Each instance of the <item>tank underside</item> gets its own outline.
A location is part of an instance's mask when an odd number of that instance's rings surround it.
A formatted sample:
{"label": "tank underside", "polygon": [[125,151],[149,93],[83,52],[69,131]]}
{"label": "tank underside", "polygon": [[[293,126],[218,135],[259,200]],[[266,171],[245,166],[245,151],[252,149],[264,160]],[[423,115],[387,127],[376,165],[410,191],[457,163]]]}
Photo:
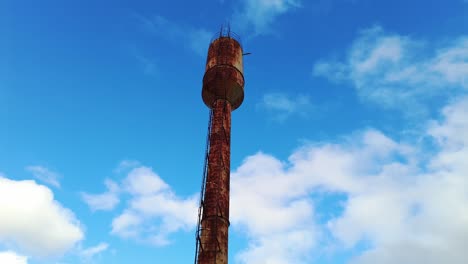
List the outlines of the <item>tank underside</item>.
{"label": "tank underside", "polygon": [[223,99],[229,101],[233,110],[237,109],[242,104],[244,97],[244,78],[241,72],[232,66],[226,65],[219,65],[208,70],[205,74],[203,81],[202,97],[205,104],[210,108],[212,108],[214,103],[217,99]]}

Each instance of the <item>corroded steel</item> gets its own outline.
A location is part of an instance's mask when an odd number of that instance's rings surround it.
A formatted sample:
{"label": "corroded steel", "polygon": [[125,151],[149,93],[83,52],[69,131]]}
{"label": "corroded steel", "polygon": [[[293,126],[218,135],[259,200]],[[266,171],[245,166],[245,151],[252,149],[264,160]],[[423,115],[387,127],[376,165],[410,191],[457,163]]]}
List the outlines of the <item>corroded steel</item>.
{"label": "corroded steel", "polygon": [[232,37],[228,28],[227,34],[221,31],[219,37],[210,43],[209,47],[205,74],[203,80],[202,98],[205,104],[211,109],[207,161],[206,172],[204,176],[205,184],[202,189],[201,204],[199,215],[199,225],[197,231],[197,247],[196,264],[228,264],[229,197],[230,183],[230,152],[231,112],[236,109],[242,104],[244,97],[243,61],[242,60],[243,52],[239,41]]}
{"label": "corroded steel", "polygon": [[229,102],[223,99],[217,99],[212,106],[213,113],[211,122],[210,143],[208,158],[208,168],[203,205],[203,213],[201,221],[200,248],[198,255],[198,264],[228,264],[228,238],[229,216],[229,200],[230,178],[230,139],[231,117],[231,106]]}
{"label": "corroded steel", "polygon": [[237,109],[242,103],[244,98],[244,84],[242,56],[243,53],[241,44],[235,39],[228,36],[222,36],[212,42],[209,47],[205,73],[203,80],[202,96],[205,103],[208,107],[212,108],[214,102],[218,99],[223,99],[229,101],[233,110]]}

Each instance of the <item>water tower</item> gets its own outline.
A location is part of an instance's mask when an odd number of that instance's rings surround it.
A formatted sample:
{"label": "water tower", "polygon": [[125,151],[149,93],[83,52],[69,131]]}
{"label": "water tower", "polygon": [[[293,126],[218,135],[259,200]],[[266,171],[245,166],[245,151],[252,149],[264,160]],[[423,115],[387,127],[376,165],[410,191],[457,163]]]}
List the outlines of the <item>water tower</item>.
{"label": "water tower", "polygon": [[199,217],[196,235],[196,250],[195,263],[202,264],[228,264],[228,244],[229,212],[230,170],[231,112],[238,108],[242,103],[244,98],[243,51],[239,38],[228,28],[223,28],[209,46],[205,72],[203,79],[202,97],[205,104],[210,110],[209,126],[207,140],[207,146],[199,212]]}

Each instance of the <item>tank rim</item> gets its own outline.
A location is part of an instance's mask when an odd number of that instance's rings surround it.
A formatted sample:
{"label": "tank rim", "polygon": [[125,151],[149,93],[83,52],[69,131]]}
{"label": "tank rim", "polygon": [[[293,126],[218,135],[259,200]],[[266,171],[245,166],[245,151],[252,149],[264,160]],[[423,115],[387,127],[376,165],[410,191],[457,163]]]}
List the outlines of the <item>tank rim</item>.
{"label": "tank rim", "polygon": [[230,29],[225,29],[223,28],[212,37],[210,41],[210,45],[214,42],[219,39],[225,38],[229,38],[234,40],[239,44],[242,49],[243,47],[242,42],[240,36],[234,32],[229,30]]}

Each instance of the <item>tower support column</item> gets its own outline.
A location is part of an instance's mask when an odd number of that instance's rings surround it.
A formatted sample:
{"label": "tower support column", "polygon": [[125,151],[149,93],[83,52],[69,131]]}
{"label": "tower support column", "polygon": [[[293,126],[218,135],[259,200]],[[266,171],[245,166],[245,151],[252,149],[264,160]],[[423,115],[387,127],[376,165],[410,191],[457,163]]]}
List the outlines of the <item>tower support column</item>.
{"label": "tower support column", "polygon": [[214,102],[212,115],[210,137],[210,144],[208,158],[208,168],[206,181],[205,194],[203,202],[203,213],[201,221],[200,248],[198,258],[198,264],[228,264],[228,238],[229,216],[230,165],[230,147],[231,113],[231,105],[227,100],[219,99]]}

